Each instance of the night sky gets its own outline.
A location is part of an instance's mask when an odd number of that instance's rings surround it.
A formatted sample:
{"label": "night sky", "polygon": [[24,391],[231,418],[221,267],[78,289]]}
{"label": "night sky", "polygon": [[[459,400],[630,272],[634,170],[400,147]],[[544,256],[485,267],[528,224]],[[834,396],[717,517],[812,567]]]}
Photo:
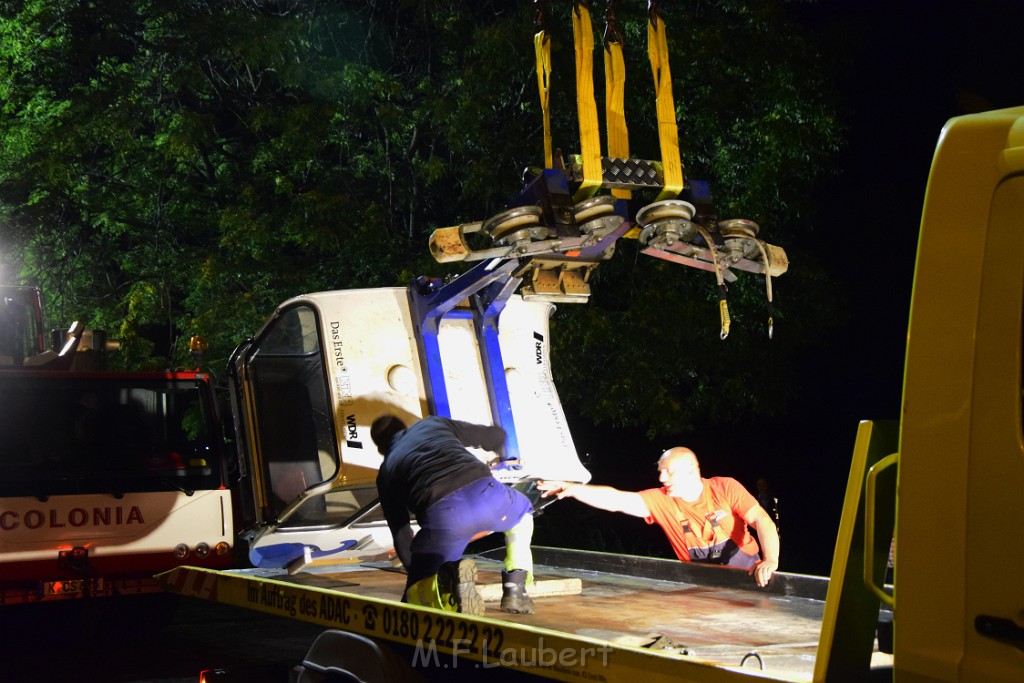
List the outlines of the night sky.
{"label": "night sky", "polygon": [[799,451],[786,481],[778,482],[790,510],[814,517],[819,509],[825,516],[794,527],[827,543],[807,542],[793,559],[808,565],[807,571],[825,571],[830,561],[857,420],[866,418],[894,419],[899,416],[908,313],[920,216],[931,162],[941,128],[951,116],[1024,104],[1024,73],[1019,34],[1024,22],[1024,3],[1011,0],[956,3],[942,2],[831,0],[807,12],[846,51],[840,57],[849,61],[845,78],[838,84],[851,112],[849,145],[840,157],[841,174],[829,184],[822,198],[829,209],[814,246],[818,254],[833,264],[853,293],[853,322],[828,351],[808,365],[804,383],[807,393],[802,413],[791,415],[781,439],[792,437]]}
{"label": "night sky", "polygon": [[[835,84],[844,102],[849,143],[837,158],[838,174],[825,183],[817,199],[822,207],[809,250],[833,268],[851,300],[851,320],[822,351],[808,356],[800,370],[801,398],[786,415],[727,429],[702,429],[684,439],[699,454],[704,476],[729,475],[751,488],[759,475],[768,478],[779,497],[783,571],[823,574],[829,570],[857,425],[860,419],[896,419],[899,414],[908,311],[919,222],[929,168],[941,128],[951,116],[1024,104],[1024,72],[1019,33],[1024,24],[1024,2],[988,0],[957,4],[911,0],[828,0],[796,7],[802,20],[820,35],[829,59],[836,60],[840,77]],[[590,453],[593,482],[634,489],[658,486],[655,459],[670,444],[614,430],[575,430],[579,453]],[[661,533],[634,518],[589,510],[574,501],[562,501],[538,520],[537,543],[544,543],[550,527],[574,528],[578,537],[628,551],[664,554],[669,552]],[[613,451],[633,450],[631,471],[624,471]],[[781,297],[794,297],[783,276],[776,281]],[[801,268],[795,260],[789,270]]]}

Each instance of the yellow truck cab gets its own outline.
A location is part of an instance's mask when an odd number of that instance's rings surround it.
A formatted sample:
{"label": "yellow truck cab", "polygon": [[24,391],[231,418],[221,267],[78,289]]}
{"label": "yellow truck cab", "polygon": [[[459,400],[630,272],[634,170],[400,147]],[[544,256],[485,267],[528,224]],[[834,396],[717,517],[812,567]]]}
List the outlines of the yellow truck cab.
{"label": "yellow truck cab", "polygon": [[899,442],[895,579],[895,668],[897,681],[972,681],[997,683],[1024,680],[1024,547],[1014,539],[1024,516],[1024,436],[1022,432],[1022,325],[1024,306],[1024,107],[954,118],[944,127],[937,146],[925,198],[910,315]]}

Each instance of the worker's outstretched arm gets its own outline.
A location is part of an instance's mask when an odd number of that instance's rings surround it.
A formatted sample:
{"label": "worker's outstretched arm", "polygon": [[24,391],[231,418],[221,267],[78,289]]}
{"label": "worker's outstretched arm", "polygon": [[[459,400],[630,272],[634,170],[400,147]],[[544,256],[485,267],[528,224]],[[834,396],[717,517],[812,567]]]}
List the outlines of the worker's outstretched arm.
{"label": "worker's outstretched arm", "polygon": [[769,514],[760,505],[756,505],[746,514],[745,521],[756,531],[762,558],[750,571],[759,586],[766,586],[779,565],[780,543],[777,527]]}
{"label": "worker's outstretched arm", "polygon": [[643,518],[650,516],[649,510],[639,493],[619,490],[609,486],[597,486],[561,481],[539,480],[536,487],[543,492],[541,497],[548,497],[555,494],[560,499],[569,497],[596,508],[616,512],[620,512]]}

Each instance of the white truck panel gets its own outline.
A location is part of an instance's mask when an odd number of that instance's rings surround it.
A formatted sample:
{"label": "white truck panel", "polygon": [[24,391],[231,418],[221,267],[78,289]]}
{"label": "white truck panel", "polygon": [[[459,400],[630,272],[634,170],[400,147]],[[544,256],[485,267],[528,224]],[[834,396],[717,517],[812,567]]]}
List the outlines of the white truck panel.
{"label": "white truck panel", "polygon": [[[304,301],[318,311],[338,435],[343,466],[342,476],[349,480],[365,480],[379,465],[380,457],[370,439],[369,428],[376,416],[391,411],[411,423],[428,415],[428,402],[406,290],[398,287],[317,293],[287,302]],[[516,295],[510,298],[499,319],[499,340],[520,449],[522,469],[500,472],[498,477],[508,482],[533,476],[585,481],[591,477],[579,461],[551,375],[549,319],[555,309],[549,302],[525,301]],[[441,321],[438,340],[452,418],[491,425],[487,383],[472,319],[450,315]]]}

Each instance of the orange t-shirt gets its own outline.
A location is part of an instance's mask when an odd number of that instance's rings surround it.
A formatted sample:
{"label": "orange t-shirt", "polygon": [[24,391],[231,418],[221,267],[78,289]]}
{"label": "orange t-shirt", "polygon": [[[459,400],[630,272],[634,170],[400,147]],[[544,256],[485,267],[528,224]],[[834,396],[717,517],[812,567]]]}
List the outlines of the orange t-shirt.
{"label": "orange t-shirt", "polygon": [[759,558],[759,546],[751,534],[743,518],[758,502],[736,479],[726,477],[702,479],[704,486],[701,496],[693,503],[668,495],[664,487],[639,492],[651,514],[644,520],[649,524],[656,523],[662,528],[678,558],[683,561],[707,562],[746,568],[752,566]]}

